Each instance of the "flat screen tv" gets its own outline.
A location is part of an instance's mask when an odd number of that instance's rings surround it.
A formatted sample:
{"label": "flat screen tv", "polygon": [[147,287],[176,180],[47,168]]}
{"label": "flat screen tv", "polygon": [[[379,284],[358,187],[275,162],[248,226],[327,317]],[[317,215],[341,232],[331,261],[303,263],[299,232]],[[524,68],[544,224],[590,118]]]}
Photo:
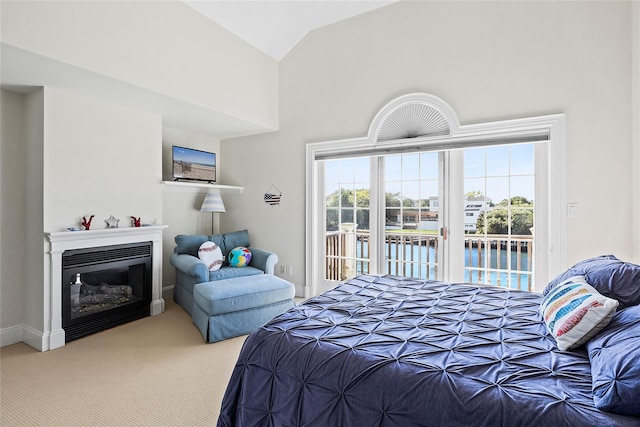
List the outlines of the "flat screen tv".
{"label": "flat screen tv", "polygon": [[216,182],[216,154],[204,151],[178,146],[172,146],[172,174],[174,182],[182,179],[186,180],[205,181],[211,183]]}

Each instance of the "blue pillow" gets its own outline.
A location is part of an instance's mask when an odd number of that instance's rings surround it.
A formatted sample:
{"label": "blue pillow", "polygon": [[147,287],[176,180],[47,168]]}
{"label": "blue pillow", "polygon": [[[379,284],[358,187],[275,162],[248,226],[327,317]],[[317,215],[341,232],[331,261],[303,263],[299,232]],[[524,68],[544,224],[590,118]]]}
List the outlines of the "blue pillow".
{"label": "blue pillow", "polygon": [[601,294],[619,301],[619,310],[632,306],[640,304],[640,266],[627,262],[622,261],[612,255],[604,255],[581,261],[558,276],[550,282],[544,290],[543,295],[547,295],[554,287],[568,279],[575,276],[584,276],[587,282]]}
{"label": "blue pillow", "polygon": [[209,237],[204,235],[176,235],[174,240],[176,244],[176,250],[175,250],[177,254],[188,254],[193,256],[198,257],[198,251],[201,245],[205,242],[209,240]]}
{"label": "blue pillow", "polygon": [[223,255],[226,257],[230,251],[237,247],[250,247],[250,239],[249,234],[247,230],[242,230],[240,231],[229,232],[222,235],[224,240],[223,251]]}
{"label": "blue pillow", "polygon": [[640,416],[640,306],[634,306],[616,313],[607,327],[589,341],[586,346],[591,364],[593,400],[596,407],[601,410],[631,416]]}
{"label": "blue pillow", "polygon": [[210,236],[202,235],[175,235],[176,248],[175,251],[179,254],[187,254],[198,257],[198,251],[201,245],[207,241],[211,241],[221,248],[222,253],[225,258],[232,249],[239,246],[250,247],[250,238],[247,230],[236,231],[220,234],[215,234]]}

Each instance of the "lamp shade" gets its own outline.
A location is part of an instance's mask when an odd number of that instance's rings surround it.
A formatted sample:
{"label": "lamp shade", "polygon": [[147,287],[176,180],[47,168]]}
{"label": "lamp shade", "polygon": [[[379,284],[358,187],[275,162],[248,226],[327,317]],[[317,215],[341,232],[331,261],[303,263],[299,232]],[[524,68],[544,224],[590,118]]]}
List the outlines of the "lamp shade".
{"label": "lamp shade", "polygon": [[226,212],[224,204],[222,199],[219,193],[210,193],[206,195],[206,196],[202,204],[200,211],[203,212]]}

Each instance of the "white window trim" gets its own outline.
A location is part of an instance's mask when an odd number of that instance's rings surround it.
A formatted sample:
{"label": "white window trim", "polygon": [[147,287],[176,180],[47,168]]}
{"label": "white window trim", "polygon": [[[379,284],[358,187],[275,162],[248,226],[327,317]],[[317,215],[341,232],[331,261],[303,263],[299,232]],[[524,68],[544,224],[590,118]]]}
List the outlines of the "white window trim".
{"label": "white window trim", "polygon": [[[565,120],[563,114],[558,114],[465,125],[460,125],[454,110],[439,98],[426,94],[409,94],[391,101],[375,117],[365,137],[345,139],[307,144],[306,149],[306,274],[305,297],[310,297],[316,294],[318,287],[317,278],[321,267],[324,248],[322,237],[324,228],[322,210],[323,204],[322,187],[314,185],[323,173],[316,159],[346,157],[376,153],[385,154],[401,150],[406,152],[427,147],[441,149],[477,146],[474,141],[509,139],[547,134],[548,138],[546,154],[547,168],[544,185],[536,189],[536,199],[541,201],[544,195],[548,195],[549,205],[540,209],[546,212],[546,235],[536,235],[536,253],[547,252],[546,265],[536,265],[535,291],[542,292],[548,281],[561,271],[565,254],[566,217],[564,213],[565,199],[565,178],[564,174],[565,154]],[[449,121],[451,134],[442,136],[426,136],[402,140],[377,142],[377,133],[387,117],[398,108],[410,102],[423,102],[437,109]],[[455,265],[455,257],[448,257],[448,271],[460,267]],[[453,206],[448,214],[458,217],[463,211]],[[536,161],[540,160],[540,151],[536,150]],[[450,238],[457,238],[453,230]]]}

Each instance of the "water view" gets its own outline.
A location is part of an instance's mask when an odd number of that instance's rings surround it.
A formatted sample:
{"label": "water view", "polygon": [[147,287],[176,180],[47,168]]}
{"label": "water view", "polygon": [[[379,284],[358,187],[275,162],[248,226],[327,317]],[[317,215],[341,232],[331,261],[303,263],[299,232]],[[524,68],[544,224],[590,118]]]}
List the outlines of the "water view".
{"label": "water view", "polygon": [[[484,248],[480,251],[475,247],[471,248],[465,246],[465,269],[464,282],[481,283],[523,290],[529,290],[531,273],[529,265],[529,254],[523,251],[518,254],[515,249],[511,250],[494,248],[488,249]],[[400,275],[426,279],[436,280],[437,276],[435,263],[436,257],[434,246],[428,245],[408,244],[404,245],[404,265],[399,260],[397,251],[402,245],[386,245],[386,258],[393,261],[385,263],[387,274]],[[356,252],[358,258],[366,257],[369,252],[367,241],[362,241],[357,245]],[[357,262],[356,269],[358,275],[368,273],[368,262]],[[487,263],[485,257],[489,252],[489,262]],[[511,264],[507,264],[509,257]]]}

